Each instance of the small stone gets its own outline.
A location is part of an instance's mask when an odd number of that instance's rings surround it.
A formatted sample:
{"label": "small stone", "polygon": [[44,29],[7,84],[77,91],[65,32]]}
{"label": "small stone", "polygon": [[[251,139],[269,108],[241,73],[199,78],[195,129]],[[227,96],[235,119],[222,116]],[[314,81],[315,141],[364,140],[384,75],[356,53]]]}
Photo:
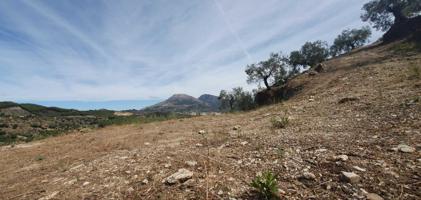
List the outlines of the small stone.
{"label": "small stone", "polygon": [[223,191],[221,190],[219,190],[217,194],[219,195],[223,195]]}
{"label": "small stone", "polygon": [[336,156],[333,158],[337,161],[343,161],[344,162],[348,160],[348,156],[346,155],[338,155],[340,156]]}
{"label": "small stone", "polygon": [[241,141],[241,145],[243,145],[243,146],[248,144],[248,142],[247,141],[243,141],[242,143]]}
{"label": "small stone", "polygon": [[126,174],[131,174],[131,171],[125,171]]}
{"label": "small stone", "polygon": [[326,185],[326,190],[331,190],[331,185],[329,184]]}
{"label": "small stone", "polygon": [[415,148],[409,146],[404,144],[401,144],[397,146],[397,149],[402,152],[407,153],[413,153],[415,150]]}
{"label": "small stone", "polygon": [[314,180],[316,179],[316,176],[312,173],[308,172],[304,172],[299,178],[299,179]]}
{"label": "small stone", "polygon": [[149,183],[148,179],[144,179],[143,181],[142,179],[142,184],[144,184],[145,185]]}
{"label": "small stone", "polygon": [[352,172],[343,172],[345,171],[341,172],[341,179],[344,181],[351,183],[358,183],[360,181],[361,177],[358,175]]}
{"label": "small stone", "polygon": [[145,142],[144,145],[148,146],[151,145],[149,142]]}
{"label": "small stone", "polygon": [[233,130],[240,130],[241,128],[241,126],[237,125],[233,127]]}
{"label": "small stone", "polygon": [[366,194],[366,196],[367,200],[382,200],[384,199],[380,196],[374,193],[370,193]]}
{"label": "small stone", "polygon": [[367,170],[365,169],[357,166],[353,166],[353,168],[359,171],[364,172]]}
{"label": "small stone", "polygon": [[168,177],[163,180],[163,183],[166,183],[170,185],[174,184],[178,182],[184,182],[193,177],[193,172],[190,171],[186,169],[182,168],[183,169],[180,169],[175,173]]}
{"label": "small stone", "polygon": [[328,150],[324,148],[319,149],[315,150],[316,153],[326,152]]}
{"label": "small stone", "polygon": [[134,192],[134,188],[132,187],[131,187],[127,189],[127,192],[130,193]]}
{"label": "small stone", "polygon": [[72,185],[77,182],[77,179],[72,179],[72,180],[65,182],[64,185]]}
{"label": "small stone", "polygon": [[197,142],[196,147],[202,147],[203,145],[204,144],[198,143]]}
{"label": "small stone", "polygon": [[278,190],[279,194],[286,194],[285,190],[281,189]]}
{"label": "small stone", "polygon": [[207,132],[204,130],[199,130],[198,133],[199,134],[203,135],[204,134]]}
{"label": "small stone", "polygon": [[90,182],[85,182],[81,185],[84,186],[86,186],[90,184]]}
{"label": "small stone", "polygon": [[166,168],[168,168],[172,166],[170,165],[172,164],[168,163],[163,166]]}
{"label": "small stone", "polygon": [[43,197],[37,200],[48,200],[53,199],[58,193],[59,195],[59,191],[56,191],[52,193],[47,196]]}
{"label": "small stone", "polygon": [[186,164],[191,167],[195,167],[197,164],[197,162],[195,161],[186,161]]}

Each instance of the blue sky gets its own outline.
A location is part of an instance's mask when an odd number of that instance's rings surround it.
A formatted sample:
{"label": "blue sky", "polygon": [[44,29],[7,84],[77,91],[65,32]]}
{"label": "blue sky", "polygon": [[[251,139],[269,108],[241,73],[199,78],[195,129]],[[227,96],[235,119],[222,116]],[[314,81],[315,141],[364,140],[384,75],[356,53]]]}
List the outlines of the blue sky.
{"label": "blue sky", "polygon": [[[176,93],[186,93],[197,97],[204,93],[218,94],[220,90],[241,86],[250,89],[257,86],[246,84],[245,65],[267,58],[271,51],[288,53],[300,47],[304,42],[321,39],[330,42],[345,28],[356,28],[365,25],[360,19],[361,7],[367,0],[227,0],[121,0],[117,1],[105,0],[1,0],[0,5],[0,101],[7,100],[22,102],[35,102],[44,104],[82,109],[97,108],[123,109],[138,108],[155,103]],[[372,41],[379,37],[380,33],[374,32]]]}

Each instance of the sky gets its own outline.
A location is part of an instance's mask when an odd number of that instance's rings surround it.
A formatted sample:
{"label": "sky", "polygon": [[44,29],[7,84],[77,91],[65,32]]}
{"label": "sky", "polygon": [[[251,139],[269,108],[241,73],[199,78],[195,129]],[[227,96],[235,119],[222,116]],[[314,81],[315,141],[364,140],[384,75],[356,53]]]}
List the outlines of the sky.
{"label": "sky", "polygon": [[[334,38],[345,28],[359,28],[366,24],[360,20],[361,6],[369,0],[182,0],[58,0],[1,0],[0,5],[0,101],[9,101],[38,103],[43,105],[82,109],[136,109],[153,104],[176,93],[184,93],[197,97],[205,93],[217,95],[221,89],[229,89],[240,86],[250,90],[257,85],[248,85],[244,71],[247,65],[267,58],[271,52],[282,52],[286,54],[301,47],[306,41],[325,40],[331,44]],[[378,39],[382,33],[374,32],[371,41]]]}

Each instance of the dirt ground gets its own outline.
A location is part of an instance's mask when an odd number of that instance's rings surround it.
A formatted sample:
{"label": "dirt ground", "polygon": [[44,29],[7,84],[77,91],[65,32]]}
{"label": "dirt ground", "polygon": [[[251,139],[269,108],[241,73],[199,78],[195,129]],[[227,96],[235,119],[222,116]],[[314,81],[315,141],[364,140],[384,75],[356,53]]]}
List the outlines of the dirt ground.
{"label": "dirt ground", "polygon": [[[109,127],[86,133],[74,133],[15,146],[0,147],[0,199],[205,199],[208,190],[208,199],[259,199],[250,185],[251,180],[263,171],[271,171],[277,174],[281,199],[380,199],[421,199],[421,79],[412,76],[411,68],[421,65],[421,53],[398,53],[390,50],[390,45],[363,50],[325,62],[326,71],[315,75],[304,74],[291,81],[290,85],[303,88],[297,95],[282,103],[261,108],[252,112],[199,117],[152,123]],[[162,181],[183,167],[193,173],[192,179],[171,185],[166,184]],[[289,117],[289,122],[284,129],[275,129],[270,121],[275,117]],[[361,178],[357,181],[348,182],[341,177],[342,172],[353,172]],[[409,151],[397,148],[401,143],[408,146]],[[205,135],[197,134],[204,129]]]}

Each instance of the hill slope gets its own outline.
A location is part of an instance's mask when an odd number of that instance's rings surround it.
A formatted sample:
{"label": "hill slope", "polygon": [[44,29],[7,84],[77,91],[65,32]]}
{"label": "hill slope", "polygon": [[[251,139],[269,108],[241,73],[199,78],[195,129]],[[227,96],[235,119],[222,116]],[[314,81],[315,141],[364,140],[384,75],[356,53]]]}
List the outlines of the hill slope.
{"label": "hill slope", "polygon": [[184,94],[175,94],[166,100],[157,104],[151,106],[143,109],[138,112],[139,113],[179,113],[202,112],[214,112],[218,111],[219,106],[216,108],[219,101],[217,98],[215,103],[215,96],[209,95],[203,95],[198,99],[188,95]]}
{"label": "hill slope", "polygon": [[[267,106],[251,112],[216,116],[208,116],[138,125],[116,126],[81,134],[71,134],[13,147],[5,147],[0,150],[0,199],[35,199],[43,197],[49,199],[204,199],[208,187],[211,199],[257,199],[249,184],[256,174],[269,170],[277,174],[281,196],[287,199],[363,199],[377,195],[387,199],[419,199],[421,128],[421,79],[414,69],[421,64],[421,53],[413,49],[410,44],[399,43],[385,46],[370,47],[326,62],[326,72],[312,76],[305,74],[298,76],[289,83],[291,87],[301,88],[297,94],[281,104]],[[193,172],[192,178],[183,183],[168,185],[162,182],[165,178],[178,171],[181,167]],[[271,123],[272,117],[288,117],[290,122],[284,129],[274,129]],[[352,183],[342,177],[342,172],[354,172],[360,179],[352,179]],[[196,133],[200,130],[207,130],[207,139]]]}
{"label": "hill slope", "polygon": [[205,94],[201,95],[198,99],[203,102],[207,103],[213,111],[218,111],[220,107],[220,101],[217,96],[212,95],[208,94]]}

